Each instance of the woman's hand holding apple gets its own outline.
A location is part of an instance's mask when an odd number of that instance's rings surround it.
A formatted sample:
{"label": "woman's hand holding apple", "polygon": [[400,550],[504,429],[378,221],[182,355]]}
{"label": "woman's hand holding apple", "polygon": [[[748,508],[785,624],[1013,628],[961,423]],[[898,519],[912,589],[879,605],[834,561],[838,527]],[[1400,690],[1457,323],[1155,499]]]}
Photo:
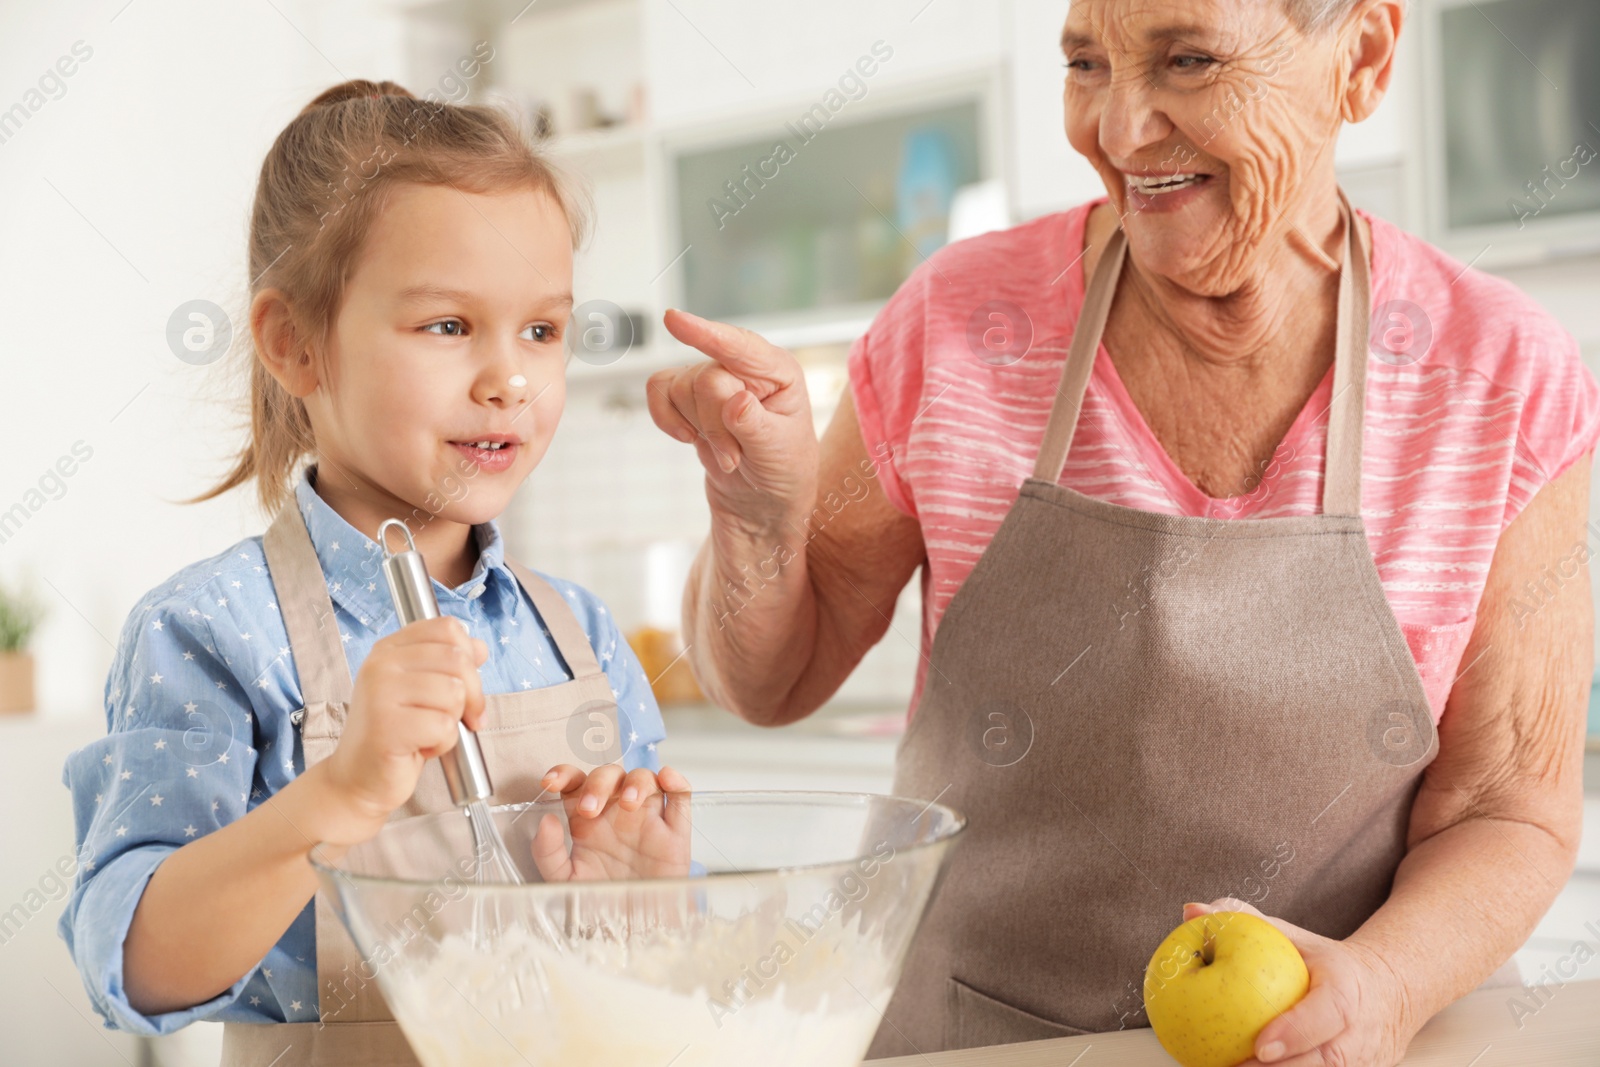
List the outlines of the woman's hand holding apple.
{"label": "woman's hand holding apple", "polygon": [[1216,911],[1242,912],[1261,917],[1286,936],[1302,956],[1309,974],[1309,988],[1302,999],[1263,1027],[1254,1041],[1255,1058],[1245,1059],[1238,1067],[1324,1067],[1359,1064],[1365,1067],[1393,1067],[1401,1061],[1420,1024],[1412,1020],[1403,983],[1376,953],[1356,942],[1331,939],[1261,913],[1255,906],[1234,898],[1221,898],[1208,904],[1186,904],[1183,916],[1185,920]]}

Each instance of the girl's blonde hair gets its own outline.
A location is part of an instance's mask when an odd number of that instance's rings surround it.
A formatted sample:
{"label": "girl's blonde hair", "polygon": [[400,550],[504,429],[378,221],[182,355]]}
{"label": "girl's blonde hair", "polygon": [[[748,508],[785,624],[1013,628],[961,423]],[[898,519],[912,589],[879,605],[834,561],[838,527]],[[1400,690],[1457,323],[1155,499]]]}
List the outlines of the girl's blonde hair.
{"label": "girl's blonde hair", "polygon": [[[479,194],[529,187],[551,195],[566,216],[575,248],[583,244],[590,223],[587,196],[525,136],[512,116],[495,106],[454,104],[418,98],[394,82],[357,80],[337,84],[312,100],[278,136],[261,166],[249,227],[247,308],[262,289],[280,289],[291,306],[295,329],[323,371],[327,370],[326,343],[365,240],[396,185],[407,183],[444,185]],[[249,438],[226,477],[206,492],[183,502],[199,504],[254,479],[261,508],[271,516],[290,498],[300,462],[318,451],[305,405],[277,383],[250,340]]]}

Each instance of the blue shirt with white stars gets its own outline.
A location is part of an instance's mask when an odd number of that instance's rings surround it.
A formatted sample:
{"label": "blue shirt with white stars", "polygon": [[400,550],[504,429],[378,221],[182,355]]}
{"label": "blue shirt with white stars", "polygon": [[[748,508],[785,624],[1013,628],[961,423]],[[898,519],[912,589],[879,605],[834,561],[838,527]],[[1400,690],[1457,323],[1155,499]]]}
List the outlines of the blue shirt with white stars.
{"label": "blue shirt with white stars", "polygon": [[[259,535],[178,572],[139,600],[124,625],[105,689],[108,735],[68,755],[63,776],[74,804],[80,870],[58,928],[107,1027],[148,1035],[166,1034],[196,1020],[264,1023],[318,1020],[314,906],[310,902],[259,964],[223,994],[187,1009],[146,1016],[129,1006],[123,983],[123,946],[135,908],[154,869],[174,850],[243,816],[305,769],[290,714],[304,705]],[[572,677],[505,561],[499,526],[493,521],[472,528],[481,555],[470,579],[452,590],[433,580],[441,613],[460,618],[491,650],[480,672],[485,694],[540,688]],[[294,491],[329,588],[353,677],[376,641],[397,628],[390,593],[377,565],[382,550],[325,503],[313,488],[314,468],[307,468]],[[624,767],[661,769],[657,748],[666,731],[643,669],[601,601],[577,585],[541,574],[565,597],[593,646],[618,702],[626,740]]]}

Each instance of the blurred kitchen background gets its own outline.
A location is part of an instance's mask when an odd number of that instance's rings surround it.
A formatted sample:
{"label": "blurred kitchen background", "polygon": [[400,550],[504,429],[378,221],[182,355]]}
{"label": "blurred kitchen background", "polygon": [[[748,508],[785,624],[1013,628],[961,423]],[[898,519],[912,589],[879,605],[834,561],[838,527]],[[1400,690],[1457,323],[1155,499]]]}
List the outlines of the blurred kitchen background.
{"label": "blurred kitchen background", "polygon": [[[243,356],[244,232],[257,167],[273,136],[319,90],[350,77],[395,78],[419,95],[507,104],[591,185],[597,232],[579,260],[568,410],[550,453],[502,522],[514,558],[587,585],[609,603],[656,677],[670,736],[665,754],[702,788],[792,787],[886,790],[918,656],[919,606],[915,581],[901,598],[889,633],[821,714],[782,732],[758,731],[703,703],[677,654],[682,581],[708,518],[694,453],[655,430],[642,399],[649,373],[695,357],[660,329],[662,309],[674,305],[744,323],[794,351],[804,364],[821,428],[845,385],[846,350],[911,268],[944,243],[1077,205],[1105,191],[1062,134],[1060,30],[1068,0],[534,0],[111,0],[0,7],[0,296],[12,329],[0,380],[0,586],[46,610],[27,639],[1,627],[0,698],[19,709],[0,718],[0,1060],[15,1064],[216,1063],[214,1026],[151,1043],[100,1030],[54,928],[62,900],[40,876],[73,849],[62,758],[105,729],[101,693],[119,629],[136,598],[179,568],[265,528],[247,493],[187,509],[170,503],[212,482],[239,441],[232,367]],[[1345,129],[1336,151],[1342,181],[1354,202],[1525,288],[1563,322],[1600,372],[1600,12],[1592,0],[1414,1],[1392,92],[1371,121]],[[1519,958],[1530,981],[1600,920],[1600,841],[1590,832],[1577,876]],[[174,344],[174,322],[212,332],[210,347]],[[1589,828],[1600,822],[1600,791],[1590,796]],[[216,339],[227,328],[235,343],[224,359]]]}

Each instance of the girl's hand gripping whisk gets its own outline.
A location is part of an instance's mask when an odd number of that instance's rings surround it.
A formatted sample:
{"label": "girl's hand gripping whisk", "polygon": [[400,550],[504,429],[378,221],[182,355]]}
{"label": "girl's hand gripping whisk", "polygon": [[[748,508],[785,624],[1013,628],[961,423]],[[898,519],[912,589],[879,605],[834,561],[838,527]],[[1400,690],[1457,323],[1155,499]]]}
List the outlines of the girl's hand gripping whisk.
{"label": "girl's hand gripping whisk", "polygon": [[[469,817],[477,862],[475,879],[480,883],[522,883],[521,874],[498,829],[488,803],[494,790],[477,736],[468,723],[458,719],[456,743],[443,749],[439,755],[451,798]],[[415,549],[408,527],[399,519],[390,519],[381,524],[378,532],[384,555],[382,567],[403,629],[426,625],[440,616],[423,556]],[[503,925],[499,897],[495,898],[491,914],[484,911],[485,893],[476,894],[473,933],[484,944],[494,944]],[[543,932],[559,949],[562,941],[541,911],[534,909]],[[392,527],[403,534],[407,548],[399,553],[390,551],[388,534]]]}

